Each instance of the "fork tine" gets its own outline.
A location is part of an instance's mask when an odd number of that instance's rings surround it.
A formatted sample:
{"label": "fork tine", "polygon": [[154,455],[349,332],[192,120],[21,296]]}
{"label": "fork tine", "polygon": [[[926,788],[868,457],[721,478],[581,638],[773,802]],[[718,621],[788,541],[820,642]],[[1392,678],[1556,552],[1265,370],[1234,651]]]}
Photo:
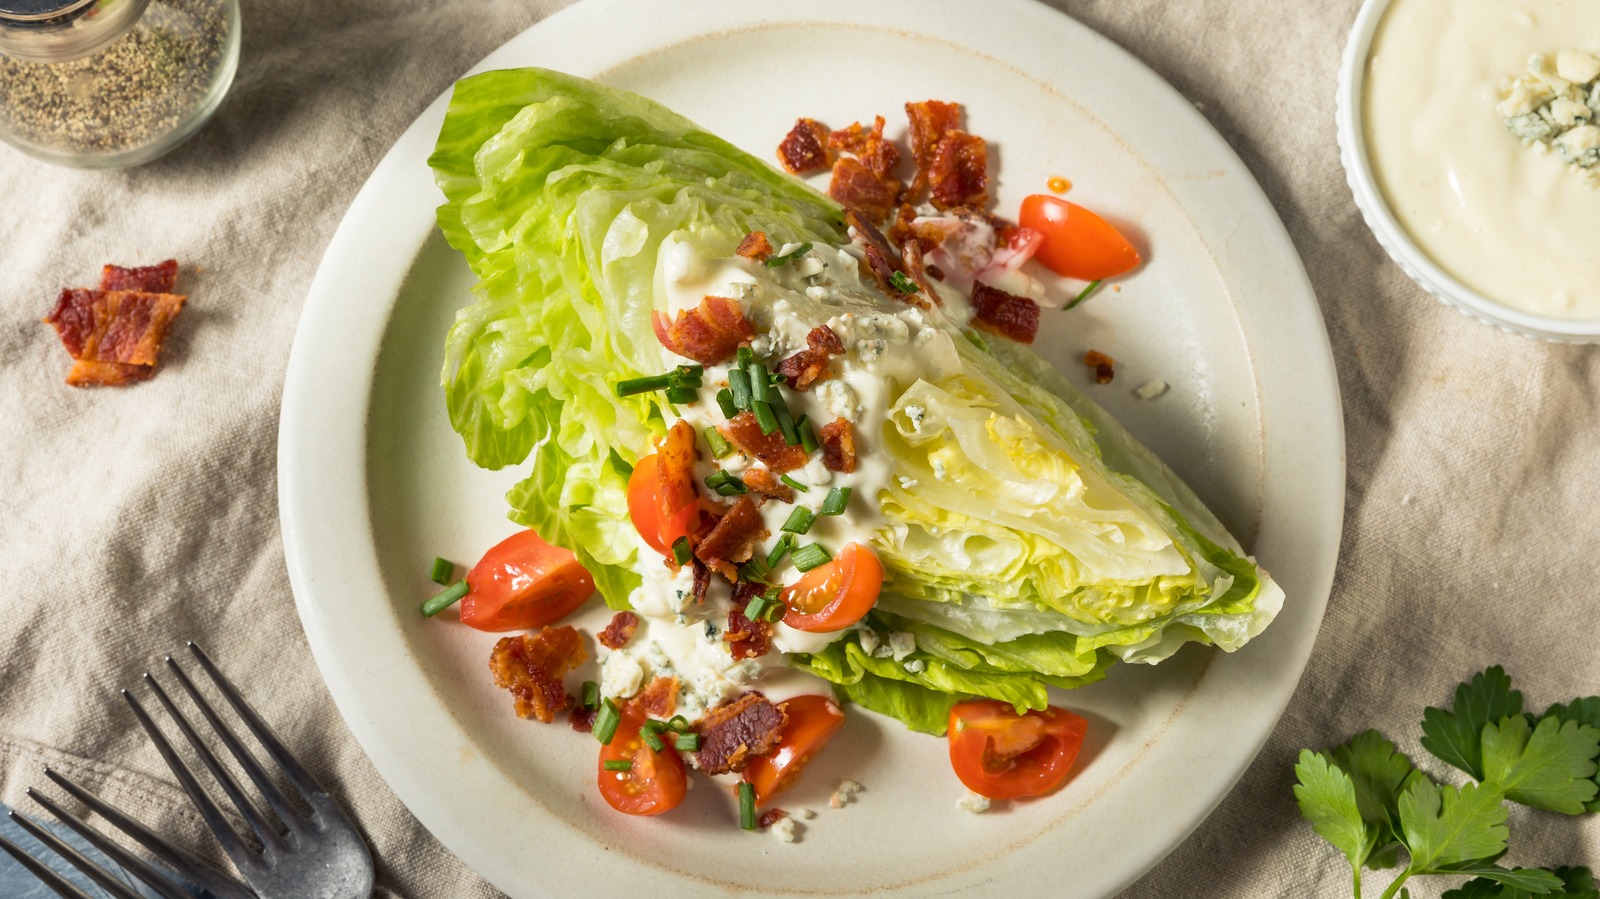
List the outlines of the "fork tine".
{"label": "fork tine", "polygon": [[217,781],[225,794],[260,840],[269,854],[275,854],[286,847],[275,827],[266,821],[255,802],[245,795],[235,778],[222,765],[156,680],[147,671],[143,679],[199,757],[202,763]]}
{"label": "fork tine", "polygon": [[220,718],[210,703],[201,694],[188,676],[171,656],[166,656],[165,662],[214,732],[228,749],[280,819],[293,830],[304,832],[306,823],[259,763],[253,754]]}
{"label": "fork tine", "polygon": [[[143,899],[137,893],[100,866],[66,843],[45,828],[19,812],[11,811],[9,817],[37,840],[92,880],[100,887],[117,899]],[[164,899],[184,899],[183,894],[173,889],[170,880],[163,885],[155,887]]]}
{"label": "fork tine", "polygon": [[193,801],[205,822],[227,854],[242,871],[259,860],[233,829],[212,799],[201,787],[191,772],[136,698],[125,689],[120,692],[172,772]]}
{"label": "fork tine", "polygon": [[0,837],[0,848],[13,857],[20,864],[49,888],[65,899],[93,899],[53,870],[4,837]]}
{"label": "fork tine", "polygon": [[221,673],[204,652],[194,641],[188,641],[187,646],[216,686],[263,746],[272,760],[281,768],[288,779],[307,797],[325,792],[295,758],[264,722],[245,701],[233,684]]}
{"label": "fork tine", "polygon": [[[62,789],[193,883],[209,891],[217,897],[248,897],[249,893],[234,879],[190,851],[169,842],[132,818],[51,768],[46,768],[44,774]],[[53,815],[82,835],[94,845],[129,869],[134,868],[115,854],[122,849],[104,835],[76,817],[59,808],[49,797],[30,789],[28,795]]]}

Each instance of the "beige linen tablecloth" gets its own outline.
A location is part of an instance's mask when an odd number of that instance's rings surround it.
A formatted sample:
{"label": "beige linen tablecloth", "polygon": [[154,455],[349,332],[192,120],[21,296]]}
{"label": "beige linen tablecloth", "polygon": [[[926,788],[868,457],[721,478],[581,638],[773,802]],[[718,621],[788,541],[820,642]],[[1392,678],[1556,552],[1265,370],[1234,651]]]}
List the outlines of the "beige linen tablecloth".
{"label": "beige linen tablecloth", "polygon": [[[286,579],[275,504],[275,437],[285,360],[311,275],[348,202],[393,140],[434,97],[487,52],[561,3],[253,0],[244,4],[244,55],[236,88],[214,121],[192,142],[155,164],[124,173],[82,173],[41,165],[0,146],[0,573],[0,801],[26,807],[23,792],[51,764],[165,828],[197,836],[195,816],[115,693],[191,637],[208,647],[322,778],[347,802],[373,842],[383,895],[471,898],[495,893],[435,842],[386,788],[338,716],[307,649]],[[1357,2],[1057,0],[1062,7],[1145,60],[1192,100],[1240,153],[1286,222],[1316,287],[1338,362],[1348,434],[1348,517],[1338,577],[1316,652],[1286,717],[1238,787],[1182,847],[1126,894],[1135,897],[1348,896],[1344,866],[1297,816],[1290,791],[1294,754],[1377,725],[1415,753],[1420,710],[1473,670],[1504,662],[1535,705],[1600,690],[1593,610],[1600,527],[1600,352],[1511,337],[1469,320],[1426,297],[1390,264],[1359,221],[1336,157],[1332,100],[1339,54]],[[78,391],[62,384],[68,360],[40,319],[59,287],[92,285],[102,262],[138,263],[179,257],[191,299],[156,380],[129,390]],[[1599,863],[1600,823],[1513,812],[1513,862]]]}

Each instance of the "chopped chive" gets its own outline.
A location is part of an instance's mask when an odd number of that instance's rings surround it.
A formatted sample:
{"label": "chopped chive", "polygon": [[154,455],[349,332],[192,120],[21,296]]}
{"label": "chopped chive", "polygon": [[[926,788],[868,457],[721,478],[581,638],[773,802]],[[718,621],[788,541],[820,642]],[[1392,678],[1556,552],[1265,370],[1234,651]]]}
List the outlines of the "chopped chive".
{"label": "chopped chive", "polygon": [[740,410],[734,401],[732,393],[729,388],[723,388],[716,393],[716,401],[725,418],[731,419],[737,415]]}
{"label": "chopped chive", "polygon": [[662,374],[658,375],[622,380],[616,383],[615,389],[618,396],[623,397],[662,390],[672,386],[672,374]]}
{"label": "chopped chive", "polygon": [[596,710],[600,704],[599,685],[594,681],[585,681],[582,685],[582,707],[586,710]]}
{"label": "chopped chive", "polygon": [[770,572],[770,568],[767,564],[764,557],[758,554],[739,567],[740,580],[748,582],[759,582],[764,581]]}
{"label": "chopped chive", "polygon": [[697,382],[702,379],[704,371],[703,365],[697,364],[678,365],[675,370],[679,377],[684,380],[692,380]]}
{"label": "chopped chive", "polygon": [[796,259],[808,252],[814,247],[811,242],[803,242],[796,249],[787,254],[777,255],[770,258],[764,263],[768,268],[780,266]]}
{"label": "chopped chive", "polygon": [[782,531],[802,535],[808,532],[815,520],[816,516],[811,510],[801,506],[795,506],[781,528]]}
{"label": "chopped chive", "polygon": [[836,487],[831,489],[820,509],[820,515],[833,516],[841,514],[845,511],[853,489],[849,487]]}
{"label": "chopped chive", "polygon": [[796,446],[800,444],[800,438],[790,411],[782,397],[775,392],[771,402],[772,410],[782,433],[785,443],[790,446]]}
{"label": "chopped chive", "polygon": [[750,600],[743,611],[743,613],[748,620],[753,622],[760,619],[768,603],[764,596],[758,596]]}
{"label": "chopped chive", "polygon": [[666,747],[655,729],[648,727],[642,727],[639,733],[640,738],[643,743],[652,750],[657,752],[661,751]]}
{"label": "chopped chive", "polygon": [[709,426],[704,429],[703,433],[714,458],[721,458],[729,454],[732,450],[732,446],[715,426]]}
{"label": "chopped chive", "polygon": [[609,450],[609,460],[613,467],[625,478],[630,477],[633,471],[633,466],[627,462],[613,448]]}
{"label": "chopped chive", "polygon": [[752,400],[757,403],[775,403],[778,398],[772,386],[767,370],[759,363],[754,363],[747,371],[751,386]]}
{"label": "chopped chive", "polygon": [[750,410],[752,405],[752,393],[751,382],[748,372],[741,369],[731,369],[728,374],[729,386],[732,400],[737,410],[744,411]]}
{"label": "chopped chive", "polygon": [[748,782],[741,782],[738,786],[738,794],[740,810],[740,825],[742,829],[752,831],[756,829],[757,820],[756,819],[754,787]]}
{"label": "chopped chive", "polygon": [[645,730],[655,733],[659,733],[667,728],[667,723],[660,720],[647,718],[640,727]]}
{"label": "chopped chive", "polygon": [[679,536],[671,545],[671,549],[676,563],[680,566],[687,564],[690,560],[692,554],[690,546],[686,536]]}
{"label": "chopped chive", "polygon": [[769,570],[776,567],[789,552],[793,544],[793,537],[788,534],[783,534],[769,554],[766,560]]}
{"label": "chopped chive", "polygon": [[746,369],[753,365],[755,361],[752,348],[747,344],[739,346],[736,352],[736,359],[737,367],[741,369]]}
{"label": "chopped chive", "polygon": [[608,759],[603,762],[603,768],[607,771],[623,772],[630,771],[634,765],[632,759]]}
{"label": "chopped chive", "polygon": [[668,402],[677,405],[691,405],[698,402],[699,396],[697,389],[686,387],[671,387],[666,390],[666,397]]}
{"label": "chopped chive", "polygon": [[717,470],[704,479],[705,484],[720,495],[725,496],[741,495],[748,492],[748,488],[740,478],[724,470]]}
{"label": "chopped chive", "polygon": [[915,294],[919,292],[920,288],[916,283],[912,281],[902,272],[896,271],[890,276],[889,284],[898,291],[904,294]]}
{"label": "chopped chive", "polygon": [[441,557],[435,557],[431,567],[430,578],[433,582],[442,586],[448,585],[454,572],[454,563]]}
{"label": "chopped chive", "polygon": [[428,600],[422,607],[422,614],[426,617],[432,617],[454,604],[462,598],[470,591],[466,581],[462,580]]}
{"label": "chopped chive", "polygon": [[620,710],[612,699],[606,697],[603,701],[593,726],[593,734],[601,744],[609,745],[613,738],[620,723]]}
{"label": "chopped chive", "polygon": [[1089,298],[1098,288],[1102,282],[1101,278],[1090,282],[1072,301],[1062,307],[1062,311],[1071,310]]}
{"label": "chopped chive", "polygon": [[698,752],[700,747],[700,735],[696,733],[681,733],[676,736],[675,743],[675,748],[680,751],[687,752]]}
{"label": "chopped chive", "polygon": [[766,611],[765,617],[768,622],[775,624],[781,621],[787,613],[788,607],[782,600],[776,600],[769,605]]}
{"label": "chopped chive", "polygon": [[779,430],[778,422],[769,404],[764,402],[754,402],[751,407],[763,435],[769,435]]}
{"label": "chopped chive", "polygon": [[798,547],[793,552],[793,562],[796,568],[804,573],[831,561],[831,555],[827,550],[818,544],[813,543]]}
{"label": "chopped chive", "polygon": [[770,586],[763,594],[768,603],[777,603],[782,592],[782,588],[777,586]]}
{"label": "chopped chive", "polygon": [[809,486],[785,474],[779,476],[780,481],[798,492],[804,493],[809,491]]}
{"label": "chopped chive", "polygon": [[819,450],[820,444],[814,429],[806,416],[802,416],[796,423],[797,430],[800,438],[800,444],[807,454],[815,453]]}
{"label": "chopped chive", "polygon": [[666,722],[668,729],[680,734],[686,732],[689,728],[690,724],[684,716],[680,715],[676,715]]}

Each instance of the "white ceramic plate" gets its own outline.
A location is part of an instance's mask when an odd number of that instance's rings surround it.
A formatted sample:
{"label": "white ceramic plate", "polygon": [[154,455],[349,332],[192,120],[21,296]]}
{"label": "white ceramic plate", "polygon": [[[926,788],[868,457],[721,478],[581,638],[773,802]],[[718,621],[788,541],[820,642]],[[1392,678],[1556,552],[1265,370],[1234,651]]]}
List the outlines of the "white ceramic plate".
{"label": "white ceramic plate", "polygon": [[[731,799],[704,784],[664,819],[627,819],[605,808],[593,787],[595,746],[587,736],[516,719],[485,665],[494,636],[416,614],[435,554],[467,563],[511,530],[501,495],[520,474],[473,469],[447,423],[437,379],[443,336],[455,309],[469,301],[470,272],[432,228],[438,195],[425,162],[445,110],[442,97],[401,138],[354,201],[315,278],[290,360],[280,435],[280,508],[291,581],[311,646],[343,715],[380,772],[426,827],[490,881],[515,896],[649,890],[652,895],[749,893],[924,895],[974,889],[1099,897],[1126,886],[1179,843],[1225,795],[1271,732],[1308,659],[1329,589],[1342,520],[1344,439],[1330,351],[1314,296],[1279,220],[1239,160],[1182,97],[1118,47],[1056,12],[1026,0],[965,4],[823,0],[782,9],[740,0],[589,0],[552,17],[495,51],[478,69],[539,64],[646,93],[766,158],[799,114],[839,126],[880,112],[899,123],[902,102],[932,97],[965,102],[971,128],[993,142],[1002,211],[1058,174],[1076,183],[1070,195],[1139,233],[1150,262],[1118,292],[1107,291],[1074,314],[1049,314],[1038,345],[1075,381],[1088,380],[1078,357],[1091,346],[1119,359],[1115,384],[1085,387],[1182,474],[1283,583],[1289,602],[1269,632],[1232,657],[1192,647],[1158,668],[1122,666],[1107,681],[1058,700],[1090,717],[1092,735],[1075,778],[1055,797],[977,816],[960,811],[942,740],[905,732],[897,722],[857,713],[783,806],[820,809],[794,846],[737,830]],[[855,805],[828,811],[826,795],[846,775],[867,785]],[[1173,386],[1155,402],[1136,401],[1131,390],[1151,377]]]}

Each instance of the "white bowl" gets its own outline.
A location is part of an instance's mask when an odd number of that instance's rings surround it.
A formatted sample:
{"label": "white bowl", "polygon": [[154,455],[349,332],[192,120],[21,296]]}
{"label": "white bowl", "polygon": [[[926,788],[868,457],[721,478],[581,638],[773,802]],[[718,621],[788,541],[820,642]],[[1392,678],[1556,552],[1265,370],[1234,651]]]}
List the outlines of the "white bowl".
{"label": "white bowl", "polygon": [[1347,180],[1365,222],[1394,262],[1416,283],[1439,300],[1480,321],[1512,333],[1563,343],[1600,343],[1600,320],[1563,318],[1541,315],[1511,308],[1466,285],[1443,270],[1431,257],[1421,250],[1397,220],[1377,184],[1369,158],[1364,125],[1364,89],[1368,59],[1376,30],[1393,0],[1365,0],[1358,14],[1344,50],[1336,98],[1337,137]]}

